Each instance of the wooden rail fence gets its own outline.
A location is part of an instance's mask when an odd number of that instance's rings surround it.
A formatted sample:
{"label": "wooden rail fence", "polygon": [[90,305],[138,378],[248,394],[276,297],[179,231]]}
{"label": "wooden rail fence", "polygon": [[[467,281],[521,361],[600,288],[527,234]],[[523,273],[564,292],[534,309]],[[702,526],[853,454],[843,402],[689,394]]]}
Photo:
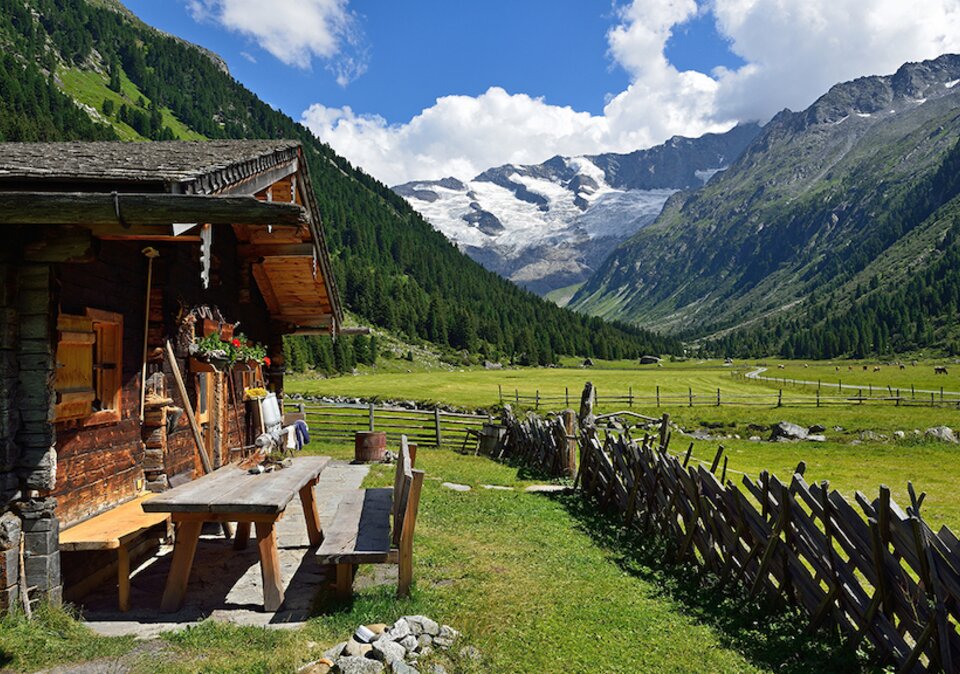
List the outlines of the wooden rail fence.
{"label": "wooden rail fence", "polygon": [[910,484],[911,505],[904,510],[892,500],[889,489],[883,486],[874,500],[858,492],[853,504],[826,483],[807,484],[802,463],[787,484],[765,471],[755,480],[743,475],[740,488],[727,478],[721,448],[708,468],[691,458],[693,444],[681,459],[668,452],[669,432],[637,442],[609,431],[602,442],[588,426],[581,442],[581,464],[576,483],[583,495],[618,513],[625,525],[659,533],[672,543],[677,559],[692,559],[727,582],[747,587],[751,596],[764,594],[800,607],[809,615],[811,631],[830,621],[841,628],[853,649],[866,639],[901,672],[958,671],[960,657],[960,540],[945,526],[935,533],[919,515],[924,495],[917,496]]}
{"label": "wooden rail fence", "polygon": [[[708,391],[695,391],[691,388],[678,392],[665,392],[658,385],[653,393],[637,394],[631,386],[625,394],[614,394],[598,393],[595,399],[598,405],[652,408],[713,406],[809,407],[844,406],[870,404],[883,404],[899,406],[944,407],[960,408],[960,396],[937,392],[902,391],[898,389],[867,386],[851,390],[849,386],[844,386],[850,393],[832,392],[835,387],[824,386],[803,394],[782,388],[761,393],[751,394],[723,392],[721,388]],[[537,389],[533,394],[520,392],[518,388],[506,393],[499,387],[500,404],[512,404],[538,410],[569,406],[578,401],[575,393],[572,399],[568,388],[562,393],[548,393]]]}
{"label": "wooden rail fence", "polygon": [[573,410],[568,409],[552,418],[547,419],[531,414],[523,419],[514,416],[510,410],[505,410],[501,420],[505,430],[494,451],[494,458],[521,461],[551,476],[558,477],[573,477],[576,470],[577,439],[576,416]]}
{"label": "wooden rail fence", "polygon": [[305,402],[303,407],[312,438],[331,441],[352,441],[357,431],[385,430],[389,443],[399,443],[401,435],[406,435],[410,441],[423,445],[444,446],[460,446],[467,440],[477,438],[483,425],[494,420],[490,416],[442,411],[438,409],[430,410],[380,406],[373,403],[363,404],[324,404]]}

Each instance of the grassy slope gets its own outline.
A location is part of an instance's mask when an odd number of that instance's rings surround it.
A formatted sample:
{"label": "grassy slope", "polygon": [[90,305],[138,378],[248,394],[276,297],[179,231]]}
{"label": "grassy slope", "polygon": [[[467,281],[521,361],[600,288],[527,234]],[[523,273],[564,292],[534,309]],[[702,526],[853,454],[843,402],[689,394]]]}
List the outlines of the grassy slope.
{"label": "grassy slope", "polygon": [[[80,103],[98,111],[100,120],[110,122],[122,140],[147,140],[131,127],[116,118],[116,112],[123,103],[131,107],[136,107],[138,99],[142,97],[148,107],[150,101],[128,77],[121,69],[120,75],[121,83],[121,93],[115,92],[108,87],[108,79],[106,75],[90,70],[83,70],[76,68],[60,68],[57,74],[62,90]],[[166,107],[161,107],[161,113],[164,125],[170,128],[176,137],[183,140],[205,140],[204,136],[194,131],[185,125]],[[107,118],[102,114],[102,105],[105,99],[112,100],[116,107],[113,117]]]}
{"label": "grassy slope", "polygon": [[[665,577],[652,568],[660,551],[634,539],[622,539],[618,528],[593,519],[578,498],[522,493],[534,476],[483,457],[459,456],[448,450],[424,450],[417,459],[427,476],[418,522],[413,599],[395,601],[392,585],[371,586],[361,581],[371,576],[371,567],[362,567],[358,593],[350,605],[323,604],[320,614],[296,631],[236,627],[209,621],[198,628],[165,636],[144,654],[129,656],[137,672],[290,672],[363,623],[390,621],[404,614],[423,613],[458,627],[487,658],[482,664],[449,671],[478,672],[673,672],[836,671],[842,664],[824,659],[825,643],[802,641],[789,620],[768,620],[730,598],[702,588],[686,573]],[[71,660],[71,652],[83,658],[118,655],[134,647],[131,640],[95,638],[62,617],[28,626],[12,618],[0,624],[0,664],[25,670]],[[391,467],[374,467],[366,486],[382,486],[392,482]],[[315,449],[347,459],[353,449],[339,444]],[[469,493],[457,493],[439,486],[444,479],[473,486]],[[482,484],[510,485],[515,491],[484,490]],[[31,641],[44,634],[42,649]]]}

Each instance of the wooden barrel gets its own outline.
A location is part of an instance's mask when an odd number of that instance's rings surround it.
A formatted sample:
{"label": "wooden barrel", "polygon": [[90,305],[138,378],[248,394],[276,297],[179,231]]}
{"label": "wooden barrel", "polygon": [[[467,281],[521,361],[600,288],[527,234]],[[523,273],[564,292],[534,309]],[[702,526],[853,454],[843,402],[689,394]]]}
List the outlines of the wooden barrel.
{"label": "wooden barrel", "polygon": [[355,433],[355,462],[378,462],[382,461],[385,455],[386,447],[386,432],[382,431],[364,431]]}
{"label": "wooden barrel", "polygon": [[480,435],[480,445],[479,450],[481,454],[488,455],[493,455],[499,442],[507,430],[500,425],[488,423],[484,423]]}

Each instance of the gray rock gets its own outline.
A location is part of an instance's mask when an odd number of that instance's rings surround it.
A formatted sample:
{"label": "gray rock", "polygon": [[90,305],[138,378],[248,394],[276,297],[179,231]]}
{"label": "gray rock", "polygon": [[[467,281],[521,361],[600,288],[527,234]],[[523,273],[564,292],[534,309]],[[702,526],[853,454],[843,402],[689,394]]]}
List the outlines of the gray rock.
{"label": "gray rock", "polygon": [[362,644],[353,639],[352,639],[347,642],[345,647],[342,652],[342,655],[353,657],[362,657],[372,650],[372,646],[369,644]]}
{"label": "gray rock", "polygon": [[809,434],[806,428],[786,421],[782,421],[770,427],[772,432],[770,439],[772,441],[784,441],[805,440]]}
{"label": "gray rock", "polygon": [[878,433],[874,431],[870,430],[864,430],[859,433],[859,439],[862,441],[884,441],[888,439],[886,435]]}
{"label": "gray rock", "polygon": [[444,482],[440,485],[443,487],[455,491],[462,492],[466,492],[471,491],[471,487],[467,485],[460,484],[447,482]]}
{"label": "gray rock", "polygon": [[806,439],[809,441],[818,442],[826,442],[826,436],[821,434],[809,434]]}
{"label": "gray rock", "polygon": [[391,641],[382,638],[374,643],[369,655],[373,658],[388,664],[396,660],[403,660],[407,652],[405,648],[397,642]]}
{"label": "gray rock", "polygon": [[382,662],[364,657],[341,657],[336,660],[334,671],[340,674],[381,674],[384,670],[384,666]]}
{"label": "gray rock", "polygon": [[397,643],[405,648],[407,652],[411,652],[415,650],[418,646],[418,641],[416,637],[412,635],[408,635],[408,636],[396,642]]}
{"label": "gray rock", "polygon": [[440,633],[440,625],[433,620],[423,615],[415,615],[413,616],[407,616],[403,619],[410,625],[411,633],[417,636],[424,634],[432,636],[436,635]]}
{"label": "gray rock", "polygon": [[439,664],[432,664],[428,670],[428,674],[448,674],[447,670],[443,666]]}
{"label": "gray rock", "polygon": [[417,639],[419,649],[423,649],[432,645],[433,640],[431,634],[421,634]]}
{"label": "gray rock", "polygon": [[821,434],[826,431],[826,427],[822,425],[818,424],[814,424],[808,428],[808,432],[812,434]]}
{"label": "gray rock", "polygon": [[440,633],[434,637],[433,642],[434,645],[442,649],[448,649],[452,646],[454,642],[459,636],[459,632],[446,625],[442,625],[440,631]]}
{"label": "gray rock", "polygon": [[749,437],[749,441],[755,442],[759,442],[763,439],[759,436],[754,435]]}
{"label": "gray rock", "polygon": [[959,442],[952,429],[946,426],[938,426],[926,429],[925,434],[926,437],[945,442],[953,443],[955,444]]}
{"label": "gray rock", "polygon": [[845,428],[841,426],[837,425],[836,424],[833,428],[834,431],[837,432],[844,432],[845,430]]}
{"label": "gray rock", "polygon": [[384,636],[392,641],[397,641],[413,633],[410,623],[404,618],[399,618],[389,629],[385,631]]}
{"label": "gray rock", "polygon": [[323,652],[323,657],[328,659],[335,660],[342,654],[347,644],[346,640],[334,646],[327,650]]}
{"label": "gray rock", "polygon": [[402,660],[395,660],[390,665],[392,674],[419,674],[419,670],[413,667]]}
{"label": "gray rock", "polygon": [[903,439],[906,437],[906,433],[904,431],[900,430],[896,430],[893,434],[896,439]]}
{"label": "gray rock", "polygon": [[544,493],[561,492],[570,489],[570,487],[563,485],[532,485],[525,488],[524,491],[530,493]]}

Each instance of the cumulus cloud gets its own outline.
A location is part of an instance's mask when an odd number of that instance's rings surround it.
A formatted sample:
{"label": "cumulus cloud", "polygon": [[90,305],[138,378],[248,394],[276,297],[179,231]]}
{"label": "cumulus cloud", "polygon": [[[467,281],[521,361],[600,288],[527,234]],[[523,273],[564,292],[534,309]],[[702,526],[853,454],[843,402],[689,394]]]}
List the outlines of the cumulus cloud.
{"label": "cumulus cloud", "polygon": [[[738,121],[766,120],[781,108],[803,109],[835,83],[860,76],[893,72],[900,64],[960,50],[960,0],[803,0],[634,0],[616,10],[616,22],[607,35],[610,58],[630,75],[630,86],[609,98],[601,115],[592,115],[494,86],[479,96],[445,96],[407,122],[390,125],[382,117],[355,113],[350,108],[332,109],[316,103],[303,113],[303,122],[341,153],[388,184],[451,175],[466,179],[489,167],[505,163],[539,162],[553,155],[635,150],[662,142],[674,134],[690,136],[728,129]],[[745,63],[737,69],[715,68],[709,72],[676,69],[664,52],[675,28],[709,11],[719,34]]]}
{"label": "cumulus cloud", "polygon": [[260,0],[187,0],[187,8],[195,20],[215,22],[230,30],[251,38],[262,48],[286,64],[309,70],[314,59],[322,59],[342,86],[363,74],[367,67],[367,58],[361,29],[355,15],[348,8],[348,0],[274,0],[267,2]]}

